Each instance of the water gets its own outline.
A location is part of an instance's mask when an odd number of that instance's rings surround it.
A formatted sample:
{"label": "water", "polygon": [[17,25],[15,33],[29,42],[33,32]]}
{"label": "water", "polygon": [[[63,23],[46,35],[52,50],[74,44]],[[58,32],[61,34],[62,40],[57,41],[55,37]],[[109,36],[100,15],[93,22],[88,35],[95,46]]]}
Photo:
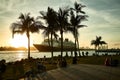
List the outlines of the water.
{"label": "water", "polygon": [[[0,51],[0,60],[5,59],[7,63],[8,62],[12,62],[23,59],[27,58],[28,55],[26,51]],[[36,58],[43,58],[44,56],[49,57],[51,57],[51,52],[41,52],[35,51],[31,51],[31,55],[30,53],[31,57]],[[94,55],[92,54],[95,53],[95,51],[88,51],[89,52],[88,56]],[[60,55],[60,52],[54,52],[54,56],[56,56]],[[71,52],[68,52],[68,56],[71,56]],[[63,52],[63,56],[67,55],[66,54],[66,52]],[[86,52],[88,52],[86,51],[81,51],[85,53]],[[105,53],[100,53],[103,54]],[[112,54],[113,54],[113,53],[112,52]],[[74,54],[73,53],[73,55],[74,55]]]}

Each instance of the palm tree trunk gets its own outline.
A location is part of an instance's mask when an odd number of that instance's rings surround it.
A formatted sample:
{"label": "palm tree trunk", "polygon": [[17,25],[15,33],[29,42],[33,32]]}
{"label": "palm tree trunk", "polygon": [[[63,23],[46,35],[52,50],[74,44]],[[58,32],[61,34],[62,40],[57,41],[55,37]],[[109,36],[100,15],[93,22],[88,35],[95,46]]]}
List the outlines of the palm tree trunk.
{"label": "palm tree trunk", "polygon": [[97,54],[97,46],[95,44],[95,54]]}
{"label": "palm tree trunk", "polygon": [[53,43],[52,36],[52,32],[51,35],[51,48],[52,46],[51,55],[52,60],[53,58]]}
{"label": "palm tree trunk", "polygon": [[[98,51],[100,47],[98,44]],[[99,54],[99,50],[97,54],[98,56]]]}
{"label": "palm tree trunk", "polygon": [[27,31],[28,43],[28,59],[30,59],[30,37],[29,30]]}
{"label": "palm tree trunk", "polygon": [[74,29],[75,39],[75,48],[74,52],[75,54],[77,50],[76,49],[77,40],[77,36],[75,27],[74,25]]}
{"label": "palm tree trunk", "polygon": [[77,49],[80,54],[79,44],[79,41],[77,37]]}
{"label": "palm tree trunk", "polygon": [[63,55],[63,34],[62,27],[60,32],[61,36],[61,58]]}
{"label": "palm tree trunk", "polygon": [[75,44],[74,49],[75,47],[74,52],[76,52],[76,46],[77,42],[76,41],[76,37],[75,40]]}
{"label": "palm tree trunk", "polygon": [[30,36],[28,39],[28,59],[30,59]]}
{"label": "palm tree trunk", "polygon": [[48,34],[48,45],[51,46],[50,43],[50,39]]}

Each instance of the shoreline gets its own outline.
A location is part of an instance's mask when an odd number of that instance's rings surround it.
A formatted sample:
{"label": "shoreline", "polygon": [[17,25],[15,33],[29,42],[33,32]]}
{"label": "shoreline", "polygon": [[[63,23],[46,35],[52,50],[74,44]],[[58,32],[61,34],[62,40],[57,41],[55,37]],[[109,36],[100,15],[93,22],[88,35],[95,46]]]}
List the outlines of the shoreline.
{"label": "shoreline", "polygon": [[[20,61],[22,59],[27,59],[28,53],[27,55],[27,51],[0,51],[0,60],[5,59],[6,59],[7,62],[14,62],[18,60]],[[36,50],[35,51],[31,51],[31,57],[36,58],[44,58],[45,55],[47,57],[45,58],[50,58],[51,56],[51,52],[40,52]],[[78,52],[78,56],[81,55],[82,56],[86,56],[86,52],[88,52],[88,56],[96,56],[94,55],[98,56],[95,54],[95,51],[89,51],[81,50],[79,55],[79,53]],[[102,52],[104,53],[100,52],[99,54],[100,56],[107,55],[120,55],[120,54],[116,53],[108,53]],[[73,53],[69,52],[63,52],[63,56],[69,55],[67,56],[71,57],[69,56],[74,56],[74,51]],[[60,52],[54,52],[54,57],[58,57],[56,56],[60,55]]]}

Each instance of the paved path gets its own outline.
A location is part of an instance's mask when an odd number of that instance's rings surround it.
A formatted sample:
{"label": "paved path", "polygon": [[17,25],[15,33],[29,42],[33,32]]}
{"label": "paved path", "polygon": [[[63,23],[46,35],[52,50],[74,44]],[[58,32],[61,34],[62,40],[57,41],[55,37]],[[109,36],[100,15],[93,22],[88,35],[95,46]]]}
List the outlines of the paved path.
{"label": "paved path", "polygon": [[[44,77],[42,77],[44,78],[39,80],[120,80],[120,67],[111,67],[96,65],[79,64],[78,64],[77,65],[73,65],[69,66],[66,68],[59,68],[54,70],[48,71]],[[38,80],[37,78],[36,80]]]}

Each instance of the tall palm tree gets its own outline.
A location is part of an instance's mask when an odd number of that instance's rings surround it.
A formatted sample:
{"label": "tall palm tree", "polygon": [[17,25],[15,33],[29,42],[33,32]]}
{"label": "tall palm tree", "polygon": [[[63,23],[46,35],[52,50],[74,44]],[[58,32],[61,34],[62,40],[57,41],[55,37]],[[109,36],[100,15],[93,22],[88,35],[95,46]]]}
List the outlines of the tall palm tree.
{"label": "tall palm tree", "polygon": [[67,27],[69,27],[68,18],[69,14],[68,16],[69,9],[68,8],[64,8],[63,10],[63,8],[59,8],[57,15],[57,20],[58,30],[60,31],[61,39],[61,58],[63,54],[63,32],[67,30]]}
{"label": "tall palm tree", "polygon": [[30,16],[30,13],[25,14],[21,13],[18,19],[19,19],[19,21],[14,23],[12,23],[11,28],[13,36],[13,38],[15,33],[20,33],[21,34],[25,33],[28,39],[28,60],[30,57],[30,31],[32,33],[37,32],[38,34],[40,26],[42,26],[42,23],[40,21],[36,21],[33,17]]}
{"label": "tall palm tree", "polygon": [[[75,39],[75,53],[78,47],[79,50],[79,42],[78,38],[79,34],[78,30],[79,28],[86,27],[86,25],[81,25],[81,22],[88,19],[86,18],[89,16],[85,15],[85,12],[83,11],[82,10],[83,7],[85,7],[85,5],[79,4],[76,2],[74,4],[74,8],[71,8],[71,10],[70,15],[71,13],[70,22],[71,24],[73,29],[71,30],[73,31],[71,31]],[[77,43],[77,47],[76,49],[76,45]]]}
{"label": "tall palm tree", "polygon": [[[81,25],[81,22],[86,19],[86,16],[82,15],[84,16],[79,15],[75,15],[73,11],[71,11],[70,15],[71,13],[70,21],[71,27],[71,31],[75,39],[75,53],[78,47],[79,49],[79,43],[78,38],[79,34],[78,29],[81,28],[86,27],[86,25]],[[78,44],[78,45],[76,49],[76,44]]]}
{"label": "tall palm tree", "polygon": [[[49,42],[49,46],[51,46],[52,47],[51,54],[52,59],[53,57],[53,35],[54,35],[56,39],[57,35],[56,32],[58,29],[56,25],[57,25],[57,21],[56,23],[57,19],[57,14],[52,8],[48,7],[47,12],[40,11],[40,14],[43,16],[39,17],[43,19],[46,21],[47,26],[44,30],[43,34],[46,36],[48,36],[48,42],[52,41],[51,42],[51,45]],[[51,35],[51,40],[49,40],[49,35]]]}

